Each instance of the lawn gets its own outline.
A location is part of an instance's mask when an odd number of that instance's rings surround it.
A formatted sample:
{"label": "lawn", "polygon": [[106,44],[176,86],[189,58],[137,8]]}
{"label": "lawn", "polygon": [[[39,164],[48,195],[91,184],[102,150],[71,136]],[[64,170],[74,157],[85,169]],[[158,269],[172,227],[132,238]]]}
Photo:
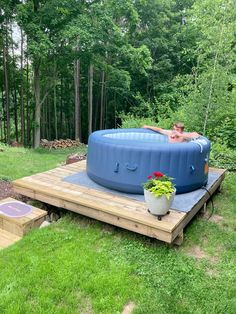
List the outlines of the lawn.
{"label": "lawn", "polygon": [[48,170],[60,165],[65,162],[66,158],[69,154],[76,153],[80,153],[82,154],[86,152],[86,146],[81,144],[81,146],[77,147],[70,148],[64,149],[42,149],[44,148],[33,149],[19,148],[11,147],[0,144],[0,179],[11,180],[19,178]]}
{"label": "lawn", "polygon": [[[214,197],[215,212],[209,221],[203,214],[195,217],[185,230],[185,238],[182,247],[170,246],[159,241],[129,232],[82,216],[69,213],[57,222],[46,228],[31,231],[21,241],[10,247],[0,251],[0,313],[18,314],[39,313],[121,313],[126,305],[131,303],[135,306],[133,313],[232,313],[236,312],[236,205],[236,173],[228,173],[222,187],[222,191]],[[68,151],[27,150],[19,148],[6,148],[0,155],[0,177],[12,179],[54,167],[64,161]],[[208,215],[213,210],[209,202]]]}

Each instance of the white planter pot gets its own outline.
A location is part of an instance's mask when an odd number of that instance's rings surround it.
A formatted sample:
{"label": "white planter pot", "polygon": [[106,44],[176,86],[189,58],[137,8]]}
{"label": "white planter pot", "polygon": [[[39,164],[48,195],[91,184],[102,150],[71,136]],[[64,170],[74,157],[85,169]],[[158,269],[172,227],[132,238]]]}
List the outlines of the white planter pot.
{"label": "white planter pot", "polygon": [[159,216],[165,215],[169,210],[171,206],[175,196],[176,190],[176,188],[169,199],[165,196],[164,195],[159,197],[154,196],[150,191],[144,189],[144,197],[147,204],[148,209],[151,214]]}

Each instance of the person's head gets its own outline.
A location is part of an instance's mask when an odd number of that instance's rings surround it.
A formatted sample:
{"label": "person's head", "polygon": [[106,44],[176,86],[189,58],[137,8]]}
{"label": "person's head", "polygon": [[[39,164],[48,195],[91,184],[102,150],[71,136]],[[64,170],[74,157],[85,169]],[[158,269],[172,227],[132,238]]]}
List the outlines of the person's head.
{"label": "person's head", "polygon": [[173,125],[173,130],[181,133],[184,131],[184,124],[181,122],[175,122]]}

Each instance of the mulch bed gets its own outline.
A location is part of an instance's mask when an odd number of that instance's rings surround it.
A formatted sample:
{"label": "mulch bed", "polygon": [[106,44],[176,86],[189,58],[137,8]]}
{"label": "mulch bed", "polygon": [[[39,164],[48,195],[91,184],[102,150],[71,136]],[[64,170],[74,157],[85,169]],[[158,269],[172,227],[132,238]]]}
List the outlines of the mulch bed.
{"label": "mulch bed", "polygon": [[24,198],[23,196],[19,194],[14,192],[13,188],[11,183],[6,181],[0,180],[0,200],[1,200],[5,198],[10,197],[14,198],[18,200],[23,200]]}

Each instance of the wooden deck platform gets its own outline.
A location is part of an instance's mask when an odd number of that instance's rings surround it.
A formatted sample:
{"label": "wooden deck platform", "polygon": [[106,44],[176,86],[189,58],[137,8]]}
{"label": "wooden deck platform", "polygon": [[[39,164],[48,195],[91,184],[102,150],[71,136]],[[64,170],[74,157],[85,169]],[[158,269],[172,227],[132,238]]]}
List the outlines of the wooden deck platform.
{"label": "wooden deck platform", "polygon": [[[145,203],[122,196],[118,196],[108,192],[100,191],[82,186],[64,182],[63,178],[85,169],[86,165],[86,161],[81,161],[69,165],[63,166],[41,173],[13,181],[14,190],[21,194],[46,203],[72,211],[104,222],[126,229],[151,237],[170,243],[182,244],[183,238],[183,229],[210,197],[207,191],[200,201],[194,205],[190,212],[186,213],[170,210],[170,214],[163,217],[161,221],[147,212]],[[225,170],[219,169],[210,169],[219,173],[220,177],[211,187],[209,191],[212,195],[217,190],[224,178],[225,174]]]}

